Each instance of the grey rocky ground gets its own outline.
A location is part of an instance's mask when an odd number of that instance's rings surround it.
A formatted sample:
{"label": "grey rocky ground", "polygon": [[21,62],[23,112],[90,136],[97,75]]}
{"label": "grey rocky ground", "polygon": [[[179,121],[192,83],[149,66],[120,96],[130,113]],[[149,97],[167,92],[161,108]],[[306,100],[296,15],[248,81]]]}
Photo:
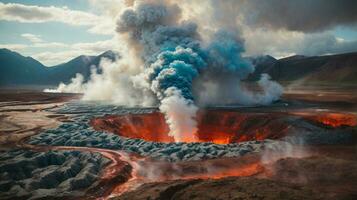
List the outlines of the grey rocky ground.
{"label": "grey rocky ground", "polygon": [[2,151],[0,154],[0,199],[40,199],[44,198],[59,199],[83,196],[88,189],[95,186],[100,177],[99,177],[101,169],[109,163],[109,160],[98,153],[71,151],[57,151],[37,152],[26,150],[13,150],[9,151]]}
{"label": "grey rocky ground", "polygon": [[252,141],[222,145],[210,143],[166,143],[150,142],[139,139],[132,139],[121,137],[117,135],[105,132],[95,130],[87,123],[94,117],[110,114],[118,115],[132,113],[136,114],[154,112],[156,108],[124,108],[119,106],[95,104],[96,103],[85,103],[71,102],[54,111],[59,114],[72,114],[71,122],[62,124],[57,128],[48,130],[31,138],[29,144],[39,145],[70,146],[94,147],[111,149],[124,150],[128,152],[136,153],[142,156],[149,156],[157,160],[176,161],[183,161],[207,159],[225,157],[238,157],[250,153],[265,150],[285,151],[286,147],[293,143],[325,144],[344,143],[348,142],[351,138],[352,133],[350,129],[340,130],[327,129],[307,122],[297,117],[287,117],[286,119],[291,126],[289,128],[290,135],[282,140],[274,140]]}

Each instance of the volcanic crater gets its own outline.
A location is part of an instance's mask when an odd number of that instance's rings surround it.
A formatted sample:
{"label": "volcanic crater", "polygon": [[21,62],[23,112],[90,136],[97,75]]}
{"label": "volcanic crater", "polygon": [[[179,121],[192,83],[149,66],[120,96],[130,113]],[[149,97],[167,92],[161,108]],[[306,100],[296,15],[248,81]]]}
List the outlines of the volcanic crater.
{"label": "volcanic crater", "polygon": [[[218,144],[223,144],[234,143],[253,140],[276,139],[283,137],[286,133],[284,130],[289,126],[281,120],[282,115],[278,114],[274,115],[258,113],[244,113],[216,110],[206,110],[204,111],[200,111],[197,116],[198,128],[196,135],[196,142],[212,142]],[[143,139],[149,141],[170,143],[168,142],[175,142],[173,137],[169,135],[169,128],[162,113],[158,112],[151,112],[153,113],[137,114],[115,115],[107,115],[103,117],[98,117],[91,120],[90,123],[95,130],[111,132],[121,136],[132,138]]]}
{"label": "volcanic crater", "polygon": [[[333,113],[310,113],[306,112],[294,113],[247,113],[224,110],[200,110],[197,115],[198,129],[196,133],[196,142],[210,142],[218,144],[225,144],[234,143],[257,140],[260,141],[266,139],[278,139],[282,138],[288,134],[288,129],[291,125],[291,120],[297,118],[304,121],[327,128],[337,128],[345,126],[357,126],[357,117],[351,114]],[[107,131],[124,137],[131,138],[142,139],[148,141],[169,143],[174,142],[174,138],[169,135],[169,128],[162,113],[158,112],[151,112],[151,113],[116,115],[106,115],[102,117],[97,117],[90,120],[90,124],[96,131]]]}

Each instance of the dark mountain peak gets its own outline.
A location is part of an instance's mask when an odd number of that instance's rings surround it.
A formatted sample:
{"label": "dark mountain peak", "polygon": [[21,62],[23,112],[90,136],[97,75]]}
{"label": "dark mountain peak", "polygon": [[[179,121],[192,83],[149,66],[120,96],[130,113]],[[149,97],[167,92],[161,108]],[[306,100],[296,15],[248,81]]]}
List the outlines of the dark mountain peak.
{"label": "dark mountain peak", "polygon": [[299,55],[294,55],[292,56],[286,57],[278,60],[281,61],[285,61],[298,60],[303,59],[308,57],[309,56]]}
{"label": "dark mountain peak", "polygon": [[261,55],[259,56],[249,58],[249,61],[250,59],[253,65],[268,64],[274,63],[274,62],[278,60],[273,57],[269,55]]}
{"label": "dark mountain peak", "polygon": [[34,63],[35,63],[40,66],[43,67],[45,67],[42,63],[35,59],[29,56],[27,56],[26,59],[31,62]]}
{"label": "dark mountain peak", "polygon": [[26,57],[16,52],[6,49],[0,49],[0,85],[10,85],[23,84],[23,85],[32,83],[33,84],[38,84],[40,77],[44,75],[46,70],[44,65],[39,62],[31,57]]}
{"label": "dark mountain peak", "polygon": [[96,56],[92,56],[82,55],[75,58],[63,64],[62,64],[55,66],[49,68],[50,74],[52,76],[51,81],[47,82],[50,84],[58,84],[59,82],[63,82],[67,83],[78,73],[82,74],[84,76],[84,80],[88,80],[91,74],[91,70],[93,67],[96,68],[97,73],[102,73],[102,69],[99,66],[102,59],[102,58],[106,58],[112,61],[115,61],[118,57],[118,53],[117,53],[113,51],[107,51],[103,53]]}
{"label": "dark mountain peak", "polygon": [[3,48],[1,49],[0,50],[0,56],[3,57],[7,56],[11,57],[15,57],[20,58],[20,57],[24,59],[27,57],[23,56],[20,54],[14,51],[8,50],[10,49]]}
{"label": "dark mountain peak", "polygon": [[80,62],[86,64],[87,64],[93,61],[96,57],[97,56],[89,56],[85,55],[81,55],[73,59],[66,63],[73,62]]}
{"label": "dark mountain peak", "polygon": [[14,52],[10,50],[5,48],[0,48],[0,53],[9,53]]}
{"label": "dark mountain peak", "polygon": [[100,58],[106,58],[112,60],[110,61],[114,61],[120,56],[118,52],[110,50],[106,51],[103,53],[97,56]]}
{"label": "dark mountain peak", "polygon": [[20,54],[16,52],[6,48],[0,48],[0,53],[8,53],[20,55]]}
{"label": "dark mountain peak", "polygon": [[35,59],[29,56],[24,56],[19,53],[10,50],[5,48],[1,48],[0,51],[0,57],[1,61],[9,60],[14,59],[19,59],[19,61],[25,61],[30,62],[37,65],[42,66],[44,65]]}
{"label": "dark mountain peak", "polygon": [[272,56],[268,55],[266,55],[262,57],[265,57],[265,59],[272,60],[276,61],[277,59]]}
{"label": "dark mountain peak", "polygon": [[78,73],[82,74],[87,81],[90,76],[92,67],[97,67],[97,73],[101,73],[103,71],[99,66],[102,58],[106,58],[114,62],[119,57],[119,53],[111,50],[103,52],[102,54],[95,56],[82,55],[74,58],[64,63],[51,67],[47,67],[31,57],[26,57],[16,52],[6,49],[0,49],[0,86],[11,85],[56,85],[62,82],[67,83]]}
{"label": "dark mountain peak", "polygon": [[[278,60],[271,56],[267,55],[252,57],[247,57],[255,66],[255,72],[249,76],[248,80],[258,80],[261,73],[267,73],[275,80],[285,83],[293,81],[302,80],[309,83],[317,82],[322,83],[327,82],[350,83],[356,84],[357,76],[357,52],[343,54],[318,56],[311,57],[300,55],[296,55]],[[91,69],[93,66],[97,68],[97,73],[102,73],[102,68],[98,67],[103,57],[114,61],[120,57],[119,53],[111,50],[104,52],[96,56],[91,56],[81,55],[65,63],[51,67],[46,67],[36,60],[31,57],[25,57],[18,53],[2,47],[0,50],[0,86],[17,85],[15,86],[36,85],[57,85],[61,82],[68,83],[78,73],[82,74],[87,81],[91,74]]]}
{"label": "dark mountain peak", "polygon": [[300,84],[310,85],[329,84],[331,83],[336,84],[348,84],[346,85],[356,84],[357,76],[357,52],[352,53],[338,54],[334,55],[312,56],[308,56],[296,55],[281,59],[277,61],[273,65],[269,66],[257,66],[253,77],[257,77],[261,73],[268,73],[273,79],[278,81],[282,83],[288,84],[296,81]]}
{"label": "dark mountain peak", "polygon": [[77,64],[78,66],[79,62],[81,65],[93,65],[97,66],[102,58],[106,58],[112,60],[110,61],[114,61],[119,57],[119,53],[111,50],[108,50],[96,56],[86,55],[81,55],[72,59],[65,63],[63,63],[52,67],[64,66],[65,65],[72,64],[70,65]]}
{"label": "dark mountain peak", "polygon": [[8,50],[10,49],[2,48],[4,49],[0,49],[0,61],[4,66],[9,64],[13,64],[17,66],[18,67],[25,67],[24,64],[28,63],[30,67],[39,68],[45,67],[44,66],[44,65],[35,59],[29,56],[24,56],[14,51]]}

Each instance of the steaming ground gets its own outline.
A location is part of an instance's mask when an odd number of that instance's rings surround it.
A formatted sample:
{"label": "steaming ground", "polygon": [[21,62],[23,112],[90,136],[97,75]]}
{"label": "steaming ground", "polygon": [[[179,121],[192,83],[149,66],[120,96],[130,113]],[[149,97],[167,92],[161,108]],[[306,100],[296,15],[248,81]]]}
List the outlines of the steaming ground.
{"label": "steaming ground", "polygon": [[[90,80],[84,80],[82,75],[78,74],[69,84],[60,84],[56,90],[60,92],[69,92],[84,93],[84,100],[103,100],[126,106],[139,105],[156,105],[164,115],[170,130],[169,135],[173,137],[176,142],[191,142],[196,141],[197,124],[196,117],[199,106],[209,105],[238,103],[244,105],[266,105],[276,100],[282,95],[283,89],[280,84],[270,79],[269,75],[263,74],[260,79],[255,85],[260,89],[259,93],[241,86],[243,81],[254,71],[254,64],[241,56],[245,52],[244,41],[238,29],[222,24],[211,28],[200,27],[200,23],[193,20],[184,18],[180,2],[155,0],[151,1],[134,1],[129,5],[124,6],[118,16],[116,27],[116,31],[121,42],[125,43],[126,49],[121,52],[121,58],[116,62],[103,61],[99,70],[93,68]],[[201,32],[200,28],[207,31]]]}
{"label": "steaming ground", "polygon": [[59,114],[71,114],[71,122],[65,123],[54,129],[47,130],[33,137],[29,140],[29,144],[40,145],[67,146],[97,147],[102,148],[121,150],[138,154],[142,156],[148,156],[154,159],[170,161],[174,162],[179,161],[198,160],[225,157],[237,157],[242,156],[248,153],[259,152],[264,150],[285,151],[287,147],[290,148],[294,144],[341,144],[350,143],[352,136],[352,131],[348,129],[339,130],[323,128],[307,122],[298,117],[291,117],[286,119],[291,125],[288,136],[279,140],[274,140],[252,141],[222,145],[210,143],[164,143],[150,142],[138,139],[133,139],[121,137],[113,134],[94,130],[89,124],[89,120],[94,117],[103,116],[107,114],[121,115],[131,113],[149,113],[157,110],[157,108],[128,108],[117,106],[94,103],[85,103],[80,101],[69,103],[58,109],[52,110]]}
{"label": "steaming ground", "polygon": [[[89,124],[90,119],[108,114],[117,115],[132,113],[138,114],[142,113],[157,112],[159,108],[130,108],[95,102],[74,101],[53,106],[52,104],[62,98],[62,94],[15,94],[20,98],[1,103],[1,136],[10,136],[14,134],[31,132],[32,137],[20,137],[15,140],[4,140],[6,146],[2,144],[0,170],[2,189],[8,191],[1,191],[1,197],[6,194],[5,199],[12,199],[18,195],[25,195],[34,197],[41,197],[43,190],[55,197],[66,195],[78,195],[87,197],[93,193],[85,193],[87,188],[77,189],[66,183],[73,182],[78,186],[85,184],[95,187],[97,182],[103,175],[103,171],[111,171],[105,164],[108,158],[112,160],[109,165],[114,164],[116,160],[106,156],[107,149],[121,150],[145,156],[143,160],[136,161],[134,156],[132,166],[138,163],[145,164],[139,170],[140,174],[147,176],[148,180],[159,180],[167,175],[172,178],[186,177],[188,171],[194,177],[225,177],[227,172],[232,172],[245,173],[247,169],[252,169],[252,173],[261,172],[262,168],[239,168],[245,167],[247,159],[261,154],[263,159],[257,158],[259,162],[275,162],[279,160],[273,167],[280,170],[273,174],[278,182],[262,181],[251,178],[246,179],[234,178],[234,181],[226,178],[206,182],[213,183],[207,185],[205,180],[194,181],[195,192],[188,190],[193,194],[206,194],[213,189],[221,191],[226,184],[249,189],[245,192],[249,196],[257,190],[264,190],[261,195],[275,195],[279,191],[294,191],[299,197],[301,185],[292,185],[281,189],[281,185],[287,186],[286,180],[312,181],[312,188],[318,186],[325,187],[324,192],[336,193],[343,189],[349,195],[356,191],[354,186],[350,182],[355,180],[355,147],[349,144],[354,141],[355,127],[344,127],[334,128],[307,120],[300,116],[292,115],[282,119],[290,124],[288,137],[275,140],[254,141],[224,145],[220,145],[209,143],[158,143],[120,137],[111,133],[95,131]],[[280,101],[268,106],[249,107],[235,106],[215,108],[233,112],[250,113],[265,113],[301,111],[327,110],[340,105],[332,103],[314,103],[291,99],[287,101]],[[183,189],[176,190],[176,183],[183,185],[190,185],[191,180],[170,181],[162,190],[156,190],[161,184],[152,183],[144,184],[142,188],[152,187],[161,194],[165,195],[169,191],[187,191]],[[52,129],[45,124],[51,119],[57,119],[60,126]],[[32,146],[42,148],[43,152],[33,152],[27,149],[30,145],[26,143],[37,144],[41,146]],[[9,126],[3,126],[9,118],[16,128],[15,132],[9,131]],[[71,153],[77,149],[71,146],[100,147],[104,149],[76,148],[81,152]],[[44,169],[48,174],[23,168],[25,162],[26,167]],[[117,175],[130,177],[130,171],[120,171]],[[225,188],[228,195],[235,195],[236,189]],[[321,148],[320,144],[334,144],[327,145],[323,155],[319,154]],[[61,172],[67,172],[62,177],[60,184],[55,181]],[[128,194],[127,198],[132,199],[141,188],[133,192]],[[298,153],[296,144],[302,145],[303,151]],[[78,174],[76,166],[79,162],[83,166]],[[50,153],[46,151],[57,148],[63,150]],[[312,152],[316,152],[315,157],[305,158]],[[309,193],[302,189],[304,197],[309,197]],[[17,179],[13,177],[24,174],[25,178]],[[36,96],[42,97],[46,101],[37,101]],[[111,151],[116,155],[122,153],[118,151]],[[53,187],[47,187],[48,183],[53,183]],[[10,149],[25,148],[23,150],[8,150]],[[46,185],[36,185],[45,181]],[[116,169],[121,166],[115,165],[112,169]],[[89,156],[96,160],[85,159]],[[119,155],[116,159],[123,160]],[[336,188],[336,183],[342,184]],[[80,174],[87,174],[84,178]],[[56,185],[63,185],[57,189]],[[304,147],[309,147],[307,152]],[[107,180],[118,180],[114,178]]]}
{"label": "steaming ground", "polygon": [[258,152],[264,149],[278,149],[282,146],[281,142],[269,140],[263,141],[254,141],[242,143],[237,143],[226,145],[219,145],[211,143],[160,143],[150,142],[138,139],[131,139],[118,136],[110,133],[95,131],[89,124],[89,120],[96,116],[102,116],[106,114],[148,113],[157,110],[154,108],[127,108],[108,105],[103,105],[92,103],[86,103],[79,102],[66,104],[63,108],[56,111],[59,114],[75,114],[71,117],[72,122],[62,124],[58,128],[49,130],[30,138],[29,144],[40,145],[67,146],[74,146],[95,147],[111,149],[123,150],[144,156],[148,156],[160,160],[174,161],[189,160],[196,160],[223,157],[229,157],[242,156],[250,152]]}
{"label": "steaming ground", "polygon": [[[104,105],[93,103],[77,102],[71,103],[51,112],[70,115],[70,120],[53,129],[45,130],[25,141],[32,145],[59,146],[98,147],[107,155],[106,149],[121,150],[154,159],[174,162],[199,160],[203,162],[212,158],[238,157],[257,152],[285,152],[291,150],[293,145],[316,144],[346,144],[353,140],[351,128],[334,129],[318,125],[297,116],[290,116],[286,118],[290,125],[287,136],[278,140],[253,141],[223,145],[208,143],[181,143],[194,141],[197,128],[196,116],[199,108],[209,105],[268,105],[280,99],[284,89],[264,73],[259,81],[248,87],[243,86],[249,74],[254,73],[254,65],[242,57],[245,51],[244,41],[235,20],[227,20],[223,23],[212,19],[218,16],[201,16],[207,21],[212,21],[211,25],[195,20],[197,13],[184,13],[184,5],[179,1],[149,0],[151,1],[132,1],[122,8],[118,16],[116,27],[117,35],[125,48],[117,62],[112,63],[107,60],[103,60],[99,69],[93,69],[89,80],[85,80],[80,74],[73,78],[72,83],[59,85],[56,91],[67,92],[84,93],[83,100],[95,100],[123,106]],[[72,172],[77,168],[56,165],[51,161],[63,160],[61,154],[43,153],[45,158],[42,164],[42,155],[19,152],[19,154],[8,152],[1,155],[1,161],[5,160],[5,164],[0,166],[1,178],[8,182],[0,183],[15,185],[10,188],[11,196],[22,192],[16,185],[26,189],[33,184],[53,184],[53,188],[34,187],[35,198],[44,189],[60,189],[54,192],[73,191],[77,189],[69,187],[52,182],[61,171],[68,169],[67,180],[75,182],[74,187],[83,185],[90,186],[94,180],[85,181],[94,174],[98,174],[104,160],[101,156],[94,160],[90,159],[92,155],[69,153],[65,158],[84,164],[81,171],[87,178],[71,179]],[[174,138],[175,143],[159,143],[121,137],[109,133],[96,131],[89,125],[89,119],[107,114],[145,113],[153,111],[157,108],[136,108],[131,106],[156,106],[164,115],[169,128],[169,135]],[[291,191],[299,195],[294,186],[284,187],[280,186],[279,197],[287,200]],[[195,184],[174,185],[174,189],[159,194],[164,200],[179,188],[188,187]],[[13,167],[25,175],[16,179]],[[215,13],[218,6],[213,6],[211,14]],[[241,188],[231,188],[230,191],[241,191]],[[275,200],[276,191],[270,191]],[[205,187],[204,193],[209,189],[215,187]],[[248,193],[248,198],[257,198]],[[305,199],[305,195],[296,199]],[[213,186],[218,185],[213,180]],[[48,191],[49,195],[55,191]],[[41,177],[36,177],[37,172]],[[22,169],[30,166],[30,169]],[[184,193],[190,195],[194,193]]]}

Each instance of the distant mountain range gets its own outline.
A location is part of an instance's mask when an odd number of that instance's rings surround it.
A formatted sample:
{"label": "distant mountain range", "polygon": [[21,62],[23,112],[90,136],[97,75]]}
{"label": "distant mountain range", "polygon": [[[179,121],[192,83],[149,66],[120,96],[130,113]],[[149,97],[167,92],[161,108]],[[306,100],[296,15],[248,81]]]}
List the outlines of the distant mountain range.
{"label": "distant mountain range", "polygon": [[103,58],[106,58],[111,60],[115,60],[118,54],[112,51],[107,51],[97,56],[86,56],[82,55],[62,64],[50,67],[45,66],[38,61],[30,57],[25,57],[15,52],[11,51],[7,49],[0,49],[0,86],[26,86],[31,85],[35,86],[44,85],[58,85],[61,81],[66,83],[70,81],[70,79],[74,77],[76,73],[80,73],[87,79],[89,78],[90,74],[91,67],[94,66],[98,68],[100,60]]}
{"label": "distant mountain range", "polygon": [[[249,78],[249,80],[258,80],[261,73],[267,73],[275,80],[285,85],[290,83],[313,84],[348,84],[357,85],[357,52],[351,53],[335,55],[306,57],[308,56],[297,55],[281,59],[276,59],[270,56],[262,56],[249,59],[257,66],[255,72]],[[98,68],[99,63],[102,58],[107,58],[111,60],[116,60],[118,53],[111,51],[107,51],[97,56],[79,56],[65,63],[51,67],[45,66],[36,60],[30,57],[25,57],[15,52],[5,49],[0,49],[0,87],[15,86],[50,86],[57,85],[61,82],[67,83],[74,77],[76,73],[81,73],[85,79],[89,79],[91,67],[94,66]]]}
{"label": "distant mountain range", "polygon": [[260,76],[260,74],[265,73],[269,74],[273,79],[285,85],[288,84],[293,83],[305,85],[334,84],[338,84],[357,85],[357,52],[350,53],[334,55],[318,56],[314,56],[310,57],[299,55],[284,58],[278,60],[270,56],[265,56],[252,59],[252,61],[256,66],[256,70],[250,77],[251,80],[257,80]]}

